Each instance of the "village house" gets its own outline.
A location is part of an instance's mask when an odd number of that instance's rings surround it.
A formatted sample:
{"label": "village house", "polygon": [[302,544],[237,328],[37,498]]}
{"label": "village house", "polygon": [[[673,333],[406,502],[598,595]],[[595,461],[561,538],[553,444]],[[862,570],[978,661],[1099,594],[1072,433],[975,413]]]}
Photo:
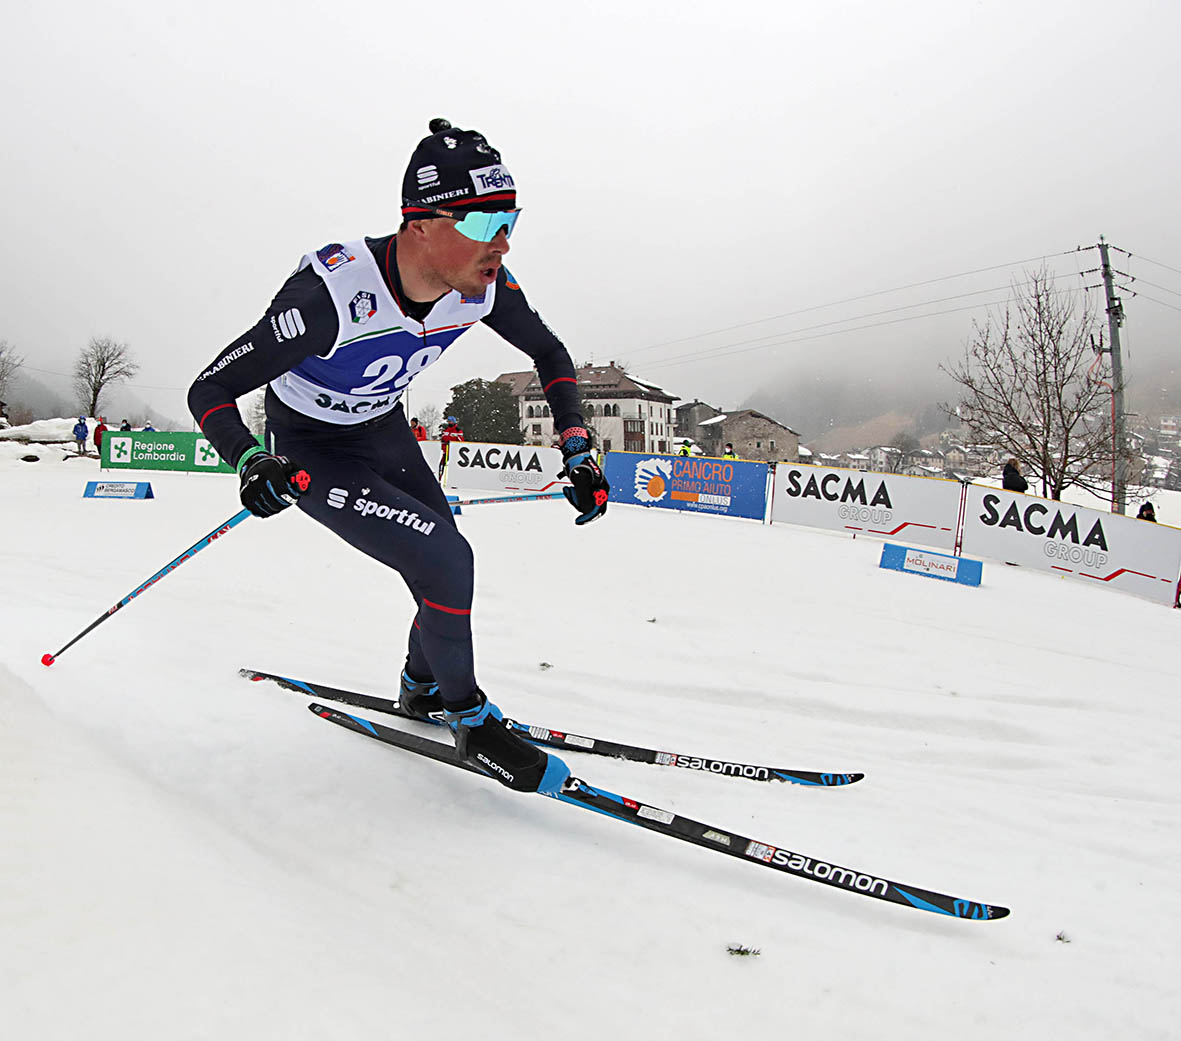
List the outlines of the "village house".
{"label": "village house", "polygon": [[[654,384],[633,377],[611,361],[605,366],[588,365],[579,367],[576,372],[584,415],[596,445],[603,451],[621,451],[667,453],[673,452],[673,404],[677,399]],[[526,445],[549,445],[557,438],[549,408],[536,373],[531,371],[503,373],[495,381],[507,384],[518,405],[520,425]]]}
{"label": "village house", "polygon": [[873,471],[887,473],[897,472],[902,454],[900,450],[892,446],[875,446],[868,451],[869,469]]}

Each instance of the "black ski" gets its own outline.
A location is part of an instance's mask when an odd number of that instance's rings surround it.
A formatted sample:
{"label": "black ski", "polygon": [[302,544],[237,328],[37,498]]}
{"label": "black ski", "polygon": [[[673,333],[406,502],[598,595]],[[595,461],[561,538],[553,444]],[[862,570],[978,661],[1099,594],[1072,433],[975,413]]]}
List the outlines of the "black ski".
{"label": "black ski", "polygon": [[[677,767],[716,775],[760,781],[778,781],[814,787],[837,787],[857,782],[864,777],[864,773],[826,773],[746,764],[650,749],[628,744],[584,737],[566,732],[506,719],[506,724],[524,738],[536,744],[565,751],[592,754],[656,765]],[[248,669],[240,669],[238,674],[253,681],[270,680],[283,688],[323,699],[406,718],[415,718],[403,713],[395,700]]]}
{"label": "black ski", "polygon": [[[560,792],[551,797],[658,833],[809,880],[892,903],[954,917],[979,920],[1001,919],[1010,913],[1008,908],[967,900],[883,879],[852,869],[839,866],[749,838],[720,827],[708,825],[593,786],[577,778],[570,778]],[[453,747],[315,703],[308,706],[317,715],[340,726],[399,748],[483,776],[482,770],[459,758]]]}

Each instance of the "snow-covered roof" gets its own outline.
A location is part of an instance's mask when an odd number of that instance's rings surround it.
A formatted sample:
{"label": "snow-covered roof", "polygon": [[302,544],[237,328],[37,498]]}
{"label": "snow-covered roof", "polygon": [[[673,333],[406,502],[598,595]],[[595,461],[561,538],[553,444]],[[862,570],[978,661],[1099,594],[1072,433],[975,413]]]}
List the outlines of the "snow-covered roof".
{"label": "snow-covered roof", "polygon": [[721,414],[706,420],[705,420],[698,424],[698,426],[704,426],[724,422],[727,418],[726,414]]}

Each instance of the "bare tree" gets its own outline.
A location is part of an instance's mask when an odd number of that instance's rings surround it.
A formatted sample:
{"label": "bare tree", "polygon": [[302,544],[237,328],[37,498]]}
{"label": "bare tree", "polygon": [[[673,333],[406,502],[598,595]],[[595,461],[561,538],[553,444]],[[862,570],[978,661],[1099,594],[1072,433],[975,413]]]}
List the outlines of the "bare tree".
{"label": "bare tree", "polygon": [[421,407],[417,411],[417,416],[421,424],[425,429],[429,438],[433,440],[438,438],[442,419],[442,413],[438,405],[429,404]]}
{"label": "bare tree", "polygon": [[887,456],[887,473],[903,473],[921,447],[919,440],[912,434],[906,431],[902,431],[897,434],[888,447],[896,450]]}
{"label": "bare tree", "polygon": [[241,410],[245,424],[251,433],[261,441],[264,437],[266,421],[265,404],[265,389],[261,388],[247,396],[244,406]]}
{"label": "bare tree", "polygon": [[1054,278],[1044,266],[1013,287],[1014,300],[975,328],[961,361],[943,369],[962,388],[959,405],[942,405],[946,413],[963,421],[975,441],[992,444],[1021,462],[1026,472],[1041,482],[1043,496],[1058,500],[1066,488],[1077,485],[1102,494],[1112,473],[1111,384],[1092,373],[1097,363],[1091,350],[1097,319],[1084,302],[1079,314],[1075,295],[1054,290]]}
{"label": "bare tree", "polygon": [[104,337],[92,337],[85,348],[81,349],[74,366],[73,385],[79,404],[86,416],[97,416],[101,394],[109,387],[132,378],[139,372],[139,365],[132,360],[129,345]]}
{"label": "bare tree", "polygon": [[5,397],[10,381],[23,362],[23,358],[17,355],[14,349],[7,340],[0,340],[0,399]]}

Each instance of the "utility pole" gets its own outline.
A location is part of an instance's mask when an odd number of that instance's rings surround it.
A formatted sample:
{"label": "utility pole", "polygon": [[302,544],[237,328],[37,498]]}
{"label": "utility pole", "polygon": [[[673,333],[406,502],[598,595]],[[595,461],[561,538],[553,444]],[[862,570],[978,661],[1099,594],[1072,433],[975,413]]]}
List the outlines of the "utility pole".
{"label": "utility pole", "polygon": [[1123,323],[1124,313],[1121,300],[1115,293],[1112,268],[1109,261],[1108,246],[1102,235],[1098,247],[1101,259],[1101,269],[1106,298],[1112,372],[1114,424],[1113,436],[1114,466],[1114,478],[1112,492],[1112,512],[1126,513],[1127,466],[1122,364],[1119,330]]}

